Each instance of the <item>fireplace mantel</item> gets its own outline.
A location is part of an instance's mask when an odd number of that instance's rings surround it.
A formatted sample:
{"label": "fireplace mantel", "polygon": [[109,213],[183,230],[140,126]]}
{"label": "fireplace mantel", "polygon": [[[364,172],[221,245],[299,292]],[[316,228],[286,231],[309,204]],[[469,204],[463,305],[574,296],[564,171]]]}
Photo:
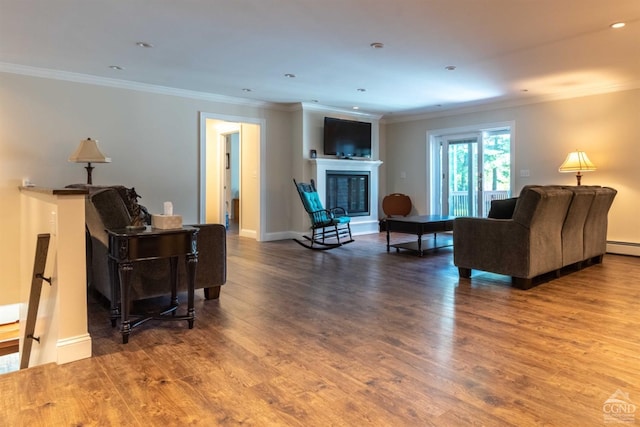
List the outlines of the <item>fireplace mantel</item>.
{"label": "fireplace mantel", "polygon": [[310,162],[318,166],[322,166],[328,169],[335,170],[368,170],[379,167],[383,162],[379,160],[363,160],[345,159],[323,158],[318,158],[314,159],[310,159]]}
{"label": "fireplace mantel", "polygon": [[378,208],[379,204],[378,199],[378,187],[379,181],[378,168],[383,162],[379,160],[364,160],[317,158],[309,160],[312,166],[311,178],[315,181],[318,194],[323,203],[326,203],[326,177],[327,171],[346,171],[369,172],[370,179],[369,182],[370,215],[354,217],[351,223],[353,231],[357,234],[373,233],[378,231]]}

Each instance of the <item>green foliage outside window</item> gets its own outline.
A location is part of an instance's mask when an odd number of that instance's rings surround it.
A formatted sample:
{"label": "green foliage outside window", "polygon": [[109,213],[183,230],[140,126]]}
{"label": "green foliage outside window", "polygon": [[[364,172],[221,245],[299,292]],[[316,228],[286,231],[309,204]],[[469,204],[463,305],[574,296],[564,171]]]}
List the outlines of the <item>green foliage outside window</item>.
{"label": "green foliage outside window", "polygon": [[483,140],[483,152],[484,156],[483,163],[483,186],[485,191],[508,191],[510,187],[510,137],[509,133],[487,134]]}

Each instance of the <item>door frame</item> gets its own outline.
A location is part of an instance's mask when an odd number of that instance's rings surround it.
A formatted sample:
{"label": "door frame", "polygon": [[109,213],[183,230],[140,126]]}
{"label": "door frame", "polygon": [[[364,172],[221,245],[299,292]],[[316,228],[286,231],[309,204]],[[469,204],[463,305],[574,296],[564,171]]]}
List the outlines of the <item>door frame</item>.
{"label": "door frame", "polygon": [[[264,188],[266,181],[265,173],[266,145],[266,120],[262,118],[228,115],[200,112],[199,141],[200,148],[199,153],[198,171],[199,177],[198,219],[200,223],[206,222],[207,191],[207,141],[214,141],[217,145],[215,149],[217,153],[216,162],[219,169],[219,184],[218,193],[221,197],[218,202],[222,223],[224,223],[224,175],[226,171],[225,145],[220,138],[211,138],[208,134],[207,124],[214,121],[237,123],[240,127],[244,124],[255,125],[259,126],[259,157],[256,174],[258,193],[258,199],[255,206],[258,211],[258,222],[255,230],[239,230],[240,235],[246,237],[252,237],[259,241],[265,241],[265,225],[266,221],[265,202],[265,192]],[[242,151],[242,131],[240,146]],[[240,169],[242,174],[242,167],[240,163]]]}
{"label": "door frame", "polygon": [[511,178],[510,187],[513,195],[515,187],[515,181],[516,125],[515,121],[504,121],[502,122],[490,122],[472,125],[450,128],[435,129],[427,131],[426,140],[426,164],[430,172],[426,176],[426,187],[428,190],[428,195],[427,199],[428,203],[427,210],[431,215],[439,215],[442,211],[442,189],[441,182],[442,170],[440,162],[440,138],[448,135],[463,134],[467,134],[509,128],[510,132],[510,174]]}

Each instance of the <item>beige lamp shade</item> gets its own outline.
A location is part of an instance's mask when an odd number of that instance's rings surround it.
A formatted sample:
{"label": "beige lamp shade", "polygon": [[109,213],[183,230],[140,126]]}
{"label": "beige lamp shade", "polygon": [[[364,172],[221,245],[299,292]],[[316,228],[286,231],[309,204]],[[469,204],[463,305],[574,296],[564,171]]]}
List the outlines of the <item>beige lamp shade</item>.
{"label": "beige lamp shade", "polygon": [[98,140],[92,140],[90,137],[85,140],[81,140],[80,144],[73,154],[67,159],[71,162],[82,163],[107,163],[111,162],[111,159],[105,156],[99,149],[97,144]]}
{"label": "beige lamp shade", "polygon": [[87,171],[87,184],[92,184],[92,171],[94,168],[90,163],[107,163],[111,162],[111,159],[105,156],[98,148],[97,141],[90,138],[85,139],[87,140],[82,140],[73,154],[67,159],[71,162],[82,163],[87,163],[86,169]]}
{"label": "beige lamp shade", "polygon": [[564,161],[559,168],[559,172],[576,172],[577,185],[581,185],[581,172],[586,171],[592,171],[597,170],[595,166],[589,159],[585,152],[577,150],[573,152],[570,152]]}

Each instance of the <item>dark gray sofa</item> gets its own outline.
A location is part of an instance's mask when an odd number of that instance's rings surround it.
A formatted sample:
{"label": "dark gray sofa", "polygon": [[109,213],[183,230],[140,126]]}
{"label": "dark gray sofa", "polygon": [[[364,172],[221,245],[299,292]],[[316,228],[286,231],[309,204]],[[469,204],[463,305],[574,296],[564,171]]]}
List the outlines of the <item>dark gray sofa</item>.
{"label": "dark gray sofa", "polygon": [[606,250],[607,218],[608,212],[617,192],[613,188],[592,186],[526,186],[522,190],[515,204],[512,217],[506,219],[461,217],[454,220],[454,264],[458,267],[460,276],[469,278],[473,269],[512,276],[513,285],[525,289],[531,287],[536,279],[549,273],[560,274],[561,269],[571,266],[579,268],[592,263],[600,263]]}
{"label": "dark gray sofa", "polygon": [[[112,300],[108,262],[108,239],[106,228],[121,228],[131,224],[131,214],[139,215],[139,206],[135,206],[135,198],[128,197],[132,190],[122,186],[90,186],[79,184],[68,187],[87,188],[89,192],[85,206],[85,218],[87,229],[87,276],[89,286],[110,301]],[[196,271],[195,289],[204,289],[205,299],[218,299],[222,285],[226,283],[226,230],[223,224],[199,224],[194,226],[199,228],[198,237],[198,265]],[[169,261],[165,259],[141,261],[133,271],[131,293],[133,301],[170,294],[170,272]],[[178,261],[178,291],[186,291],[186,271],[183,260]],[[144,207],[141,216],[144,221]]]}

